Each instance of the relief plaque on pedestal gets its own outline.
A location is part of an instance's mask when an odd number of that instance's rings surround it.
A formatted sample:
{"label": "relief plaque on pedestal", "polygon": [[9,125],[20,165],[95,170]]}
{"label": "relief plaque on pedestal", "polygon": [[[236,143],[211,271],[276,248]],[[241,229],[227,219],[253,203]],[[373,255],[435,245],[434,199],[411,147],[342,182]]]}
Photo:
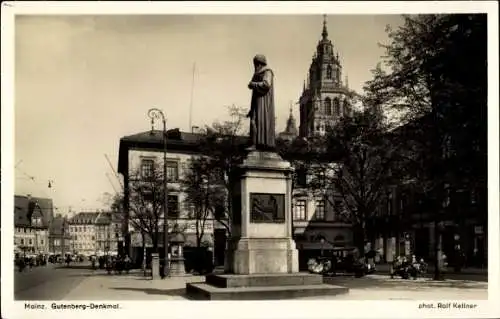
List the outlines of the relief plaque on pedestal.
{"label": "relief plaque on pedestal", "polygon": [[254,193],[250,193],[250,221],[253,223],[285,223],[285,195],[283,194]]}

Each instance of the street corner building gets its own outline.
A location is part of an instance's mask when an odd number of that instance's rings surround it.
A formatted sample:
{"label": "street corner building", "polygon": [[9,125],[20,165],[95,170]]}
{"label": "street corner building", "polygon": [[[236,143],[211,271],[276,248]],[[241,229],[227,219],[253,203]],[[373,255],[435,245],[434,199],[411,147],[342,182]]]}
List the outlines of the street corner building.
{"label": "street corner building", "polygon": [[14,249],[16,255],[23,254],[29,254],[36,255],[49,253],[49,227],[53,218],[53,204],[51,199],[28,196],[14,195]]}
{"label": "street corner building", "polygon": [[[134,263],[139,265],[153,253],[158,252],[159,248],[163,247],[164,229],[163,201],[162,194],[157,194],[157,202],[143,193],[140,183],[147,188],[162,189],[162,173],[158,173],[163,168],[163,131],[152,130],[120,138],[118,172],[123,176],[124,186],[122,231],[124,240],[122,248],[124,253],[128,254]],[[182,236],[185,255],[189,255],[190,249],[201,248],[212,252],[215,263],[222,264],[227,232],[225,227],[216,221],[211,213],[202,220],[193,217],[192,211],[182,187],[182,179],[188,169],[192,158],[201,155],[199,145],[203,135],[191,132],[182,132],[177,129],[167,131],[167,156],[166,167],[168,186],[168,220],[169,236]],[[151,210],[147,212],[148,207],[141,207],[140,202],[144,199],[151,202]],[[156,225],[150,230],[144,222]],[[159,185],[151,185],[155,178]],[[164,255],[164,250],[160,249],[160,256]]]}

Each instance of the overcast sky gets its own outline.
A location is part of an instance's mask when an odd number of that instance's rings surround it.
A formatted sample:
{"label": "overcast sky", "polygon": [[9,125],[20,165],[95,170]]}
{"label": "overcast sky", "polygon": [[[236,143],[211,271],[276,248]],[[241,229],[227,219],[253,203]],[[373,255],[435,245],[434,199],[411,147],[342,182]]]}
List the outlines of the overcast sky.
{"label": "overcast sky", "polygon": [[[322,29],[323,17],[319,15],[249,16],[205,16],[201,15],[163,16],[20,16],[16,17],[15,54],[15,189],[16,194],[51,197],[61,213],[67,212],[70,205],[75,210],[104,208],[102,193],[114,193],[106,172],[118,188],[118,183],[104,156],[108,155],[116,170],[120,137],[150,129],[147,109],[157,106],[166,113],[169,128],[188,129],[193,66],[196,62],[193,105],[193,125],[203,126],[226,116],[226,106],[233,104],[247,107],[251,97],[247,85],[252,73],[252,57],[257,53],[266,54],[271,69],[275,70],[277,126],[280,131],[284,128],[291,101],[297,101]],[[351,88],[359,92],[383,53],[377,43],[387,41],[386,24],[399,25],[401,17],[393,15],[329,15],[327,19],[329,36],[339,54]],[[49,179],[53,181],[51,189],[47,188]],[[298,109],[295,105],[294,113],[298,119]]]}

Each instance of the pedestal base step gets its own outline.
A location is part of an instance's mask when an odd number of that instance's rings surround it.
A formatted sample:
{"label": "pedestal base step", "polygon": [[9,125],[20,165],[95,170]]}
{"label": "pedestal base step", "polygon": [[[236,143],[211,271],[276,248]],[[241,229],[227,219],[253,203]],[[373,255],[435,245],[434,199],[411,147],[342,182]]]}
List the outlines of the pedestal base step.
{"label": "pedestal base step", "polygon": [[288,273],[283,274],[257,274],[247,275],[225,274],[213,274],[206,276],[206,283],[213,286],[220,288],[256,287],[288,286],[319,285],[323,283],[323,277],[319,275],[307,273]]}
{"label": "pedestal base step", "polygon": [[186,293],[190,298],[200,300],[271,300],[290,299],[302,297],[307,297],[344,294],[348,292],[348,288],[326,284],[306,285],[251,287],[220,288],[204,283],[188,283],[186,286]]}

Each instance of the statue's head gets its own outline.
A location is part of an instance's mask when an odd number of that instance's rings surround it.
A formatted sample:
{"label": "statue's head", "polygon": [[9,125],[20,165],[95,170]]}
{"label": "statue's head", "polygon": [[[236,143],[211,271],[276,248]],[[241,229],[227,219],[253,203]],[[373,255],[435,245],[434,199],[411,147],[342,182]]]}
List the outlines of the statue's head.
{"label": "statue's head", "polygon": [[261,54],[258,54],[253,58],[253,62],[255,67],[262,66],[266,66],[267,64],[267,60],[265,56]]}

